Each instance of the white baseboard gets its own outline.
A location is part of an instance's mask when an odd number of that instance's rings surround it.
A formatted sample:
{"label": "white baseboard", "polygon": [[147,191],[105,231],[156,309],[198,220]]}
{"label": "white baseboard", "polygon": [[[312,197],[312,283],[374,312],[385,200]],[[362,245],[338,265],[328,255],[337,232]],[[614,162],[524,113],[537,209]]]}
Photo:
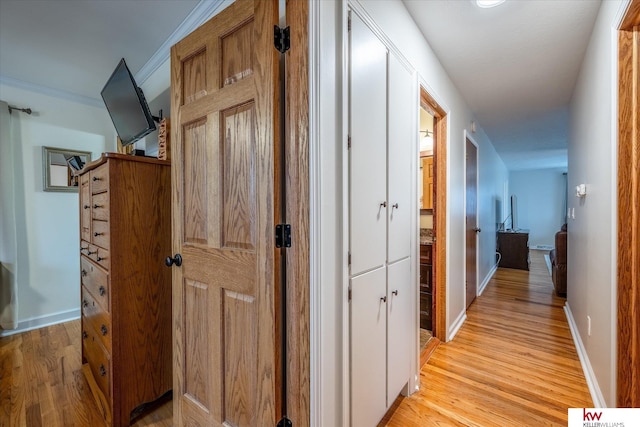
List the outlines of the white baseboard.
{"label": "white baseboard", "polygon": [[467,316],[466,315],[466,311],[463,311],[454,322],[449,330],[447,341],[451,341],[455,336],[466,320]]}
{"label": "white baseboard", "polygon": [[480,285],[478,291],[477,296],[481,296],[489,282],[492,278],[496,271],[497,271],[498,266],[497,264],[492,267],[492,268],[486,276],[482,283]]}
{"label": "white baseboard", "polygon": [[80,308],[64,311],[47,315],[20,320],[16,329],[10,330],[0,330],[0,337],[8,336],[48,326],[73,320],[79,319],[81,313]]}
{"label": "white baseboard", "polygon": [[593,402],[594,408],[606,408],[607,406],[606,402],[597,381],[597,379],[593,370],[583,343],[578,330],[577,325],[567,302],[564,306],[564,309],[572,336],[575,344],[577,353],[581,363],[586,380]]}

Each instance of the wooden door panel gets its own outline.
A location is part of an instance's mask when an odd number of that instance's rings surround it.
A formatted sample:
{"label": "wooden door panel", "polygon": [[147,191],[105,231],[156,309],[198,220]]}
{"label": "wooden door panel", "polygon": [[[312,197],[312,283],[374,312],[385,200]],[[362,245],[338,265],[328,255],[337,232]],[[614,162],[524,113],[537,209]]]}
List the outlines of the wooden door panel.
{"label": "wooden door panel", "polygon": [[273,26],[278,20],[277,1],[238,0],[172,48],[173,184],[173,251],[182,255],[182,266],[174,268],[174,426],[274,426],[279,415],[278,340],[276,336],[278,311],[276,272],[280,269],[274,246],[274,230],[277,206],[276,161],[278,127],[278,53],[273,46]]}
{"label": "wooden door panel", "polygon": [[411,327],[414,319],[415,307],[415,293],[412,289],[411,270],[411,258],[406,258],[388,266],[388,275],[387,294],[388,298],[387,309],[388,320],[387,329],[387,407],[391,406],[398,395],[409,381],[410,373],[410,364],[412,347],[411,343],[415,336],[415,329]]}
{"label": "wooden door panel", "polygon": [[477,226],[477,147],[467,139],[466,142],[466,150],[467,154],[466,159],[466,279],[466,307],[468,308],[476,297],[477,291],[477,261],[476,257],[477,251],[477,234],[475,230]]}

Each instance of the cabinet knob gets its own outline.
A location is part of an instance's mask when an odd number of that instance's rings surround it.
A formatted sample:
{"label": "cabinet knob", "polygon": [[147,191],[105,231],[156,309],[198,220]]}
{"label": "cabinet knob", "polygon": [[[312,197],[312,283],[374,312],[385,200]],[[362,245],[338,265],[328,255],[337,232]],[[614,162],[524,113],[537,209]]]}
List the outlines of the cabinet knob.
{"label": "cabinet knob", "polygon": [[99,255],[96,259],[96,261],[100,262],[101,261],[105,259],[106,258],[104,258],[100,256]]}
{"label": "cabinet knob", "polygon": [[89,338],[88,337],[88,335],[86,331],[83,331],[82,335],[83,339]]}
{"label": "cabinet knob", "polygon": [[393,292],[392,290],[392,294],[396,296],[398,295],[398,290],[394,290]]}
{"label": "cabinet knob", "polygon": [[380,300],[384,303],[388,302],[387,301],[387,297],[385,296],[381,297]]}
{"label": "cabinet knob", "polygon": [[84,205],[83,207],[84,209],[88,209],[91,207],[88,205]]}
{"label": "cabinet knob", "polygon": [[382,207],[386,208],[387,206],[387,202],[385,201],[380,203],[380,207]]}
{"label": "cabinet knob", "polygon": [[101,178],[94,176],[92,179],[94,182],[97,181],[101,180]]}
{"label": "cabinet knob", "polygon": [[104,365],[102,363],[99,368],[99,372],[101,376],[105,376],[107,372],[106,373],[106,369]]}
{"label": "cabinet knob", "polygon": [[101,208],[103,207],[102,205],[94,204],[93,207],[95,209]]}
{"label": "cabinet knob", "polygon": [[83,269],[82,271],[81,269],[81,275],[82,277],[86,277],[88,273],[87,272],[87,271]]}
{"label": "cabinet knob", "polygon": [[104,286],[100,286],[99,288],[99,292],[100,296],[104,296],[106,292],[106,290]]}
{"label": "cabinet knob", "polygon": [[396,203],[392,205],[392,208],[398,209],[399,208],[399,204],[397,203]]}
{"label": "cabinet knob", "polygon": [[94,237],[96,237],[105,234],[102,232],[94,232]]}
{"label": "cabinet knob", "polygon": [[84,308],[88,307],[88,302],[87,300],[83,300],[83,304],[82,304]]}
{"label": "cabinet knob", "polygon": [[173,258],[169,255],[165,260],[165,264],[167,267],[171,267],[172,265],[181,266],[182,264],[182,258],[180,254],[178,253],[179,254],[175,254]]}
{"label": "cabinet knob", "polygon": [[473,228],[473,231],[477,232],[475,233],[479,233],[481,232],[481,228],[475,227],[477,228]]}
{"label": "cabinet knob", "polygon": [[103,323],[103,326],[102,324],[100,330],[103,336],[107,335],[108,331],[107,327]]}

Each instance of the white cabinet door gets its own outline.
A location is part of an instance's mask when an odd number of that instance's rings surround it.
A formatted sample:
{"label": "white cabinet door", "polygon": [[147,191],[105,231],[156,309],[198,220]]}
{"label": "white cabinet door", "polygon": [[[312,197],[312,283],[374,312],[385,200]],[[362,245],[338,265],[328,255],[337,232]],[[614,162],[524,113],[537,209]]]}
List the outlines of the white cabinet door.
{"label": "white cabinet door", "polygon": [[414,90],[414,76],[393,55],[389,55],[388,144],[388,200],[389,206],[388,213],[389,217],[388,232],[388,262],[396,261],[409,256],[411,251],[411,233],[416,231],[416,226],[411,223],[411,211],[417,208],[412,202],[416,199],[412,196],[415,191],[415,171],[413,167],[412,159],[417,157],[417,122],[418,109],[417,94]]}
{"label": "white cabinet door", "polygon": [[387,314],[386,281],[386,268],[382,267],[351,279],[351,287],[352,297],[350,305],[351,317],[350,321],[351,373],[351,427],[375,427],[386,412],[386,320]]}
{"label": "white cabinet door", "polygon": [[412,323],[412,319],[415,319],[415,291],[411,283],[411,262],[410,258],[388,265],[387,302],[387,350],[388,354],[387,369],[387,408],[391,405],[407,383],[410,377],[410,366],[412,347],[411,343],[415,338],[416,327]]}
{"label": "white cabinet door", "polygon": [[387,96],[387,52],[385,47],[361,20],[355,14],[351,14],[352,20],[350,35],[350,50],[349,102],[351,147],[349,151],[349,191],[351,276],[384,265],[386,258],[386,230],[388,205],[386,197],[387,173],[386,153],[387,145]]}

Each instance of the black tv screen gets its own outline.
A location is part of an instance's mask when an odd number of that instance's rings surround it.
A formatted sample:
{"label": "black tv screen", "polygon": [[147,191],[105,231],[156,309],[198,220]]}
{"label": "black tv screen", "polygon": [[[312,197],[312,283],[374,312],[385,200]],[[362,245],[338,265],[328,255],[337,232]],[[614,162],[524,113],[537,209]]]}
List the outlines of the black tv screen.
{"label": "black tv screen", "polygon": [[155,123],[143,94],[138,87],[123,58],[114,71],[102,90],[101,94],[123,146],[135,143],[138,140],[156,129]]}

